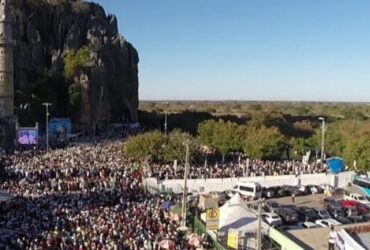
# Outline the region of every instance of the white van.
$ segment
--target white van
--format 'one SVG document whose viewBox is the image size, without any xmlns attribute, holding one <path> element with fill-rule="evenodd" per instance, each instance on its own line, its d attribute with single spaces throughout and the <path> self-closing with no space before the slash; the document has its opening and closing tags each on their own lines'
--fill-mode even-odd
<svg viewBox="0 0 370 250">
<path fill-rule="evenodd" d="M 244 182 L 240 182 L 235 186 L 234 186 L 233 190 L 240 193 L 240 195 L 247 197 L 251 197 L 254 199 L 261 198 L 262 194 L 262 188 L 260 184 L 256 182 L 250 182 L 242 181 Z"/>
</svg>

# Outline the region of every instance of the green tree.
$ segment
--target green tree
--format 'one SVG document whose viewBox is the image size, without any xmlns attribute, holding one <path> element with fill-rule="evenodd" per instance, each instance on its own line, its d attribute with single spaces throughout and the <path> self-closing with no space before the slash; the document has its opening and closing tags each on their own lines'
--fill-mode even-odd
<svg viewBox="0 0 370 250">
<path fill-rule="evenodd" d="M 167 142 L 166 143 L 163 149 L 163 159 L 166 161 L 172 161 L 177 160 L 180 162 L 184 162 L 185 160 L 186 154 L 186 150 L 185 143 L 189 142 L 190 152 L 190 157 L 197 151 L 198 147 L 194 138 L 188 133 L 181 132 L 181 130 L 173 130 L 172 132 L 168 134 Z"/>
<path fill-rule="evenodd" d="M 208 120 L 199 124 L 198 129 L 198 138 L 200 142 L 208 146 L 215 148 L 222 156 L 223 161 L 224 161 L 226 154 L 234 150 L 240 150 L 241 146 L 240 140 L 241 132 L 240 126 L 235 123 L 228 121 L 226 122 L 222 120 L 216 121 L 212 120 Z"/>
<path fill-rule="evenodd" d="M 161 132 L 156 131 L 152 132 L 147 132 L 130 138 L 127 142 L 125 146 L 125 152 L 127 156 L 136 160 L 146 160 L 157 161 L 162 160 L 163 154 L 163 149 L 166 142 L 165 136 Z"/>
<path fill-rule="evenodd" d="M 355 138 L 349 141 L 346 147 L 344 155 L 345 155 L 345 159 L 346 163 L 349 167 L 353 167 L 353 162 L 356 161 L 356 169 L 353 170 L 362 170 L 369 171 L 370 169 L 370 134 L 366 134 L 358 138 Z"/>
<path fill-rule="evenodd" d="M 245 127 L 245 134 L 243 144 L 244 152 L 250 157 L 260 159 L 273 159 L 281 157 L 285 139 L 283 134 L 279 130 L 278 128 L 274 127 L 269 128 L 263 125 L 259 127 L 253 126 L 249 126 Z"/>
</svg>

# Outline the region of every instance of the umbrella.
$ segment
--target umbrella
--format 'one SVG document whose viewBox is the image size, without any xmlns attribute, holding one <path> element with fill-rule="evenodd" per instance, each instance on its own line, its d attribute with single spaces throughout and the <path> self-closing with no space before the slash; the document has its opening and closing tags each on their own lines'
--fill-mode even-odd
<svg viewBox="0 0 370 250">
<path fill-rule="evenodd" d="M 175 247 L 175 243 L 173 241 L 169 240 L 162 240 L 159 244 L 160 249 L 174 249 Z"/>
<path fill-rule="evenodd" d="M 191 234 L 189 238 L 188 243 L 190 246 L 194 246 L 197 247 L 201 246 L 202 242 L 203 242 L 203 238 L 196 234 Z"/>
</svg>

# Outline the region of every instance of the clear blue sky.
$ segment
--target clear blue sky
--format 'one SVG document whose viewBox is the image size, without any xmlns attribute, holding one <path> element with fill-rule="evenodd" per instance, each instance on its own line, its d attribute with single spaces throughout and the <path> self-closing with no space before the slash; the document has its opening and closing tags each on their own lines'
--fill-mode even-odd
<svg viewBox="0 0 370 250">
<path fill-rule="evenodd" d="M 96 0 L 110 13 L 118 16 L 120 33 L 137 48 L 140 58 L 139 70 L 140 86 L 140 99 L 145 100 L 161 100 L 165 99 L 196 100 L 297 100 L 330 101 L 370 101 L 370 1 L 366 0 L 298 0 L 151 0 Z"/>
</svg>

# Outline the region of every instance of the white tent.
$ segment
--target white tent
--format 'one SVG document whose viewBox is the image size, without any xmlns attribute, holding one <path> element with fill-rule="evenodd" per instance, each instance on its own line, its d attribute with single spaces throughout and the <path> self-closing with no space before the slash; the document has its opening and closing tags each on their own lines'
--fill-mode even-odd
<svg viewBox="0 0 370 250">
<path fill-rule="evenodd" d="M 250 211 L 247 207 L 242 199 L 238 193 L 237 193 L 227 202 L 220 208 L 220 214 L 219 227 L 221 232 L 227 233 L 230 228 L 239 230 L 243 234 L 249 232 L 249 233 L 256 232 L 258 227 L 258 220 L 257 216 Z"/>
</svg>

